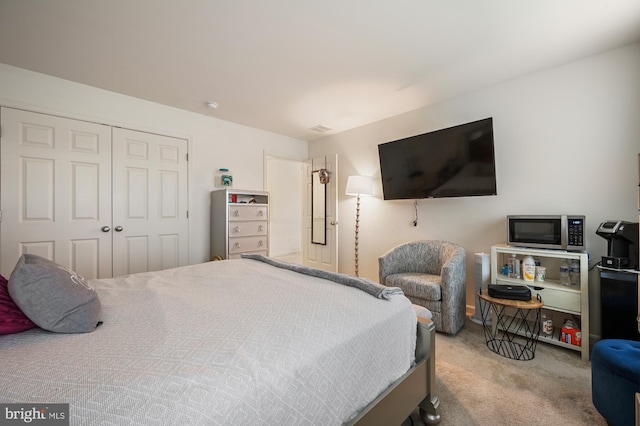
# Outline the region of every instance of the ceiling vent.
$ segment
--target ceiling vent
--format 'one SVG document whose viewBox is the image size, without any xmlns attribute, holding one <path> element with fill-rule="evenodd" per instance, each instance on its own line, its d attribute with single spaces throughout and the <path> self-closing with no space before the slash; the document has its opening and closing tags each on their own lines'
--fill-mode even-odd
<svg viewBox="0 0 640 426">
<path fill-rule="evenodd" d="M 332 129 L 322 125 L 317 125 L 315 126 L 310 128 L 310 130 L 311 130 L 322 133 L 332 130 Z"/>
</svg>

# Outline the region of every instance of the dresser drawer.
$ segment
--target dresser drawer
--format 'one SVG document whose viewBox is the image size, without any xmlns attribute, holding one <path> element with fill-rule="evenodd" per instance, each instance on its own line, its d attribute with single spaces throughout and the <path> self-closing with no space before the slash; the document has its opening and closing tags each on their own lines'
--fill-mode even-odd
<svg viewBox="0 0 640 426">
<path fill-rule="evenodd" d="M 264 236 L 242 237 L 235 237 L 229 238 L 229 253 L 242 253 L 252 251 L 261 250 L 265 250 L 268 248 L 267 239 L 266 235 Z"/>
<path fill-rule="evenodd" d="M 580 298 L 580 293 L 576 291 L 568 291 L 561 289 L 547 287 L 540 290 L 536 290 L 532 289 L 532 295 L 539 294 L 544 303 L 544 307 L 553 308 L 560 310 L 581 313 Z"/>
<path fill-rule="evenodd" d="M 259 251 L 253 251 L 249 252 L 252 254 L 256 254 L 266 256 L 268 256 L 268 252 L 265 250 L 261 250 Z M 236 254 L 231 254 L 229 255 L 229 259 L 238 259 L 242 257 L 242 253 L 234 253 Z"/>
<path fill-rule="evenodd" d="M 267 220 L 267 213 L 268 209 L 267 206 L 249 205 L 239 205 L 229 205 L 229 221 L 261 220 Z"/>
<path fill-rule="evenodd" d="M 235 222 L 229 222 L 229 237 L 242 237 L 246 236 L 267 235 L 267 221 L 237 221 Z"/>
</svg>

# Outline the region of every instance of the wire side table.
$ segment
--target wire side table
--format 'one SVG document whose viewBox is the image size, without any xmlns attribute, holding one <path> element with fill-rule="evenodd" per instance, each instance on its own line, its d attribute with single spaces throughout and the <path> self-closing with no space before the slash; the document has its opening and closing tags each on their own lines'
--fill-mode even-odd
<svg viewBox="0 0 640 426">
<path fill-rule="evenodd" d="M 493 352 L 510 359 L 527 361 L 534 358 L 540 330 L 540 312 L 544 304 L 539 295 L 534 299 L 527 301 L 500 299 L 492 297 L 479 291 L 480 306 L 486 345 Z M 488 323 L 486 318 L 492 318 L 492 323 Z"/>
</svg>

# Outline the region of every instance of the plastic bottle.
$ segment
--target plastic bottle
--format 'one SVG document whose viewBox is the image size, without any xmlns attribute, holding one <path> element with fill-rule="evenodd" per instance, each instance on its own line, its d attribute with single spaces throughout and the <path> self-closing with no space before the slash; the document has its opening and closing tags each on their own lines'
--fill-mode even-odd
<svg viewBox="0 0 640 426">
<path fill-rule="evenodd" d="M 535 262 L 532 256 L 528 255 L 529 256 L 525 256 L 522 262 L 522 278 L 526 281 L 533 282 L 535 278 L 535 273 L 536 267 Z"/>
<path fill-rule="evenodd" d="M 559 275 L 560 283 L 566 285 L 570 285 L 570 278 L 569 274 L 570 268 L 568 261 L 564 258 L 561 262 L 559 270 Z"/>
<path fill-rule="evenodd" d="M 570 284 L 574 286 L 579 286 L 580 284 L 580 266 L 579 262 L 575 259 L 573 260 L 572 260 L 570 264 L 569 271 Z"/>
<path fill-rule="evenodd" d="M 511 257 L 507 258 L 508 276 L 511 278 L 515 276 L 515 272 L 516 254 L 512 252 Z"/>
</svg>

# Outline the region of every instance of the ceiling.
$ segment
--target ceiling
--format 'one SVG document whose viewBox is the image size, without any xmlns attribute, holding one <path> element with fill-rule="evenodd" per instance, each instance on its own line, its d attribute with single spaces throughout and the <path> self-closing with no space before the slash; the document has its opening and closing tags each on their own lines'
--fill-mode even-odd
<svg viewBox="0 0 640 426">
<path fill-rule="evenodd" d="M 393 116 L 492 85 L 516 77 L 640 40 L 640 0 L 199 0 L 0 0 L 0 62 L 147 100 L 304 140 L 311 140 Z M 218 109 L 207 108 L 205 101 L 217 101 Z M 332 129 L 323 133 L 311 129 L 317 125 Z"/>
</svg>

